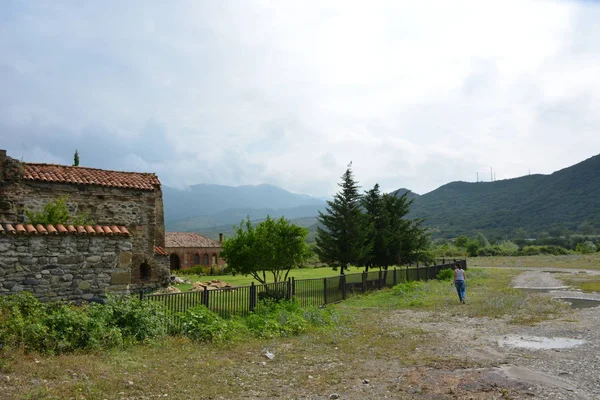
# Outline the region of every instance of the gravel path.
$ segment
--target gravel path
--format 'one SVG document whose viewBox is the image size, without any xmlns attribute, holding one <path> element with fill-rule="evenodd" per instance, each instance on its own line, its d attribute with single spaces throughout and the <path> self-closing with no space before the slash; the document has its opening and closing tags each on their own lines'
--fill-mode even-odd
<svg viewBox="0 0 600 400">
<path fill-rule="evenodd" d="M 406 311 L 396 313 L 392 318 L 398 318 L 398 323 L 409 321 L 416 327 L 422 328 L 436 336 L 443 345 L 438 348 L 430 349 L 432 355 L 460 359 L 479 367 L 448 371 L 429 371 L 428 374 L 436 376 L 442 382 L 444 373 L 452 373 L 458 393 L 471 392 L 473 396 L 464 398 L 487 399 L 486 392 L 492 392 L 496 387 L 508 388 L 512 399 L 531 398 L 559 400 L 564 399 L 581 399 L 585 400 L 600 399 L 600 307 L 581 309 L 575 309 L 566 318 L 539 323 L 533 326 L 511 325 L 505 321 L 480 318 L 454 318 L 448 321 L 433 321 L 431 313 Z M 566 287 L 556 274 L 541 270 L 528 269 L 513 280 L 513 287 L 532 289 L 547 289 L 539 293 L 557 298 L 582 298 L 600 300 L 600 294 L 586 294 L 571 290 L 558 290 Z M 565 273 L 582 273 L 574 270 L 564 270 Z"/>
</svg>

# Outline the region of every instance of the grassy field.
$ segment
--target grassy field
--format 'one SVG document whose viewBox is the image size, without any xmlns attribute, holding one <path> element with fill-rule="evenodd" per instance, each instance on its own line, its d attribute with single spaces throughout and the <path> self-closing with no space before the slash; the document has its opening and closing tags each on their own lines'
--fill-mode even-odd
<svg viewBox="0 0 600 400">
<path fill-rule="evenodd" d="M 588 269 L 600 269 L 600 253 L 595 253 L 586 255 L 576 254 L 557 256 L 547 255 L 532 256 L 500 257 L 475 257 L 467 259 L 467 265 L 470 267 L 484 266 L 485 267 L 528 267 L 551 268 Z"/>
<path fill-rule="evenodd" d="M 252 276 L 248 276 L 238 275 L 234 276 L 230 275 L 210 275 L 205 276 L 191 275 L 179 275 L 183 278 L 195 282 L 199 281 L 203 282 L 215 279 L 224 281 L 236 286 L 246 286 L 252 283 L 259 284 Z M 339 275 L 339 270 L 335 271 L 330 268 L 325 267 L 321 268 L 312 268 L 292 269 L 288 276 L 289 278 L 302 279 L 306 279 L 321 278 Z M 364 268 L 355 267 L 351 267 L 344 273 L 349 274 L 360 273 L 364 271 Z M 180 284 L 175 286 L 183 291 L 187 291 L 191 288 L 192 284 Z M 272 276 L 267 275 L 268 282 L 272 282 Z"/>
<path fill-rule="evenodd" d="M 328 396 L 331 392 L 348 390 L 355 385 L 361 390 L 366 387 L 362 382 L 363 378 L 375 379 L 392 367 L 439 368 L 442 364 L 454 368 L 474 367 L 464 360 L 423 357 L 422 348 L 436 346 L 428 331 L 410 324 L 389 324 L 389 315 L 404 310 L 427 311 L 440 321 L 464 317 L 486 317 L 495 318 L 510 314 L 512 323 L 528 323 L 561 315 L 565 306 L 561 303 L 508 288 L 511 280 L 519 271 L 504 269 L 472 269 L 469 273 L 466 305 L 458 305 L 456 294 L 449 282 L 431 281 L 354 297 L 333 307 L 338 310 L 339 320 L 335 326 L 309 332 L 301 336 L 275 339 L 245 339 L 218 346 L 194 342 L 178 337 L 110 352 L 56 356 L 25 354 L 18 350 L 0 349 L 0 397 L 10 399 L 139 399 L 160 398 L 183 399 L 287 398 Z M 275 360 L 268 360 L 262 355 L 265 348 L 275 353 Z"/>
</svg>

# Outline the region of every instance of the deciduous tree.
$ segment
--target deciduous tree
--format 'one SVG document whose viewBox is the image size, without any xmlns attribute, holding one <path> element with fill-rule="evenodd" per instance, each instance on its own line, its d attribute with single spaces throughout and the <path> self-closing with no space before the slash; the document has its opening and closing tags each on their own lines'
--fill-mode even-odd
<svg viewBox="0 0 600 400">
<path fill-rule="evenodd" d="M 241 222 L 233 237 L 224 241 L 221 255 L 233 272 L 245 275 L 250 275 L 261 283 L 267 283 L 267 273 L 271 274 L 275 283 L 287 279 L 290 269 L 301 265 L 310 255 L 305 241 L 308 234 L 308 229 L 292 224 L 283 217 L 275 221 L 269 215 L 265 221 L 253 226 L 249 218 Z"/>
</svg>

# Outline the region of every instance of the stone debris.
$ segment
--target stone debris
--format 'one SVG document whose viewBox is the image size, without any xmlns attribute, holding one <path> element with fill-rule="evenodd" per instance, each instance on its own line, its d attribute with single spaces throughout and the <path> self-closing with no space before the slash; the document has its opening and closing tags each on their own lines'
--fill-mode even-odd
<svg viewBox="0 0 600 400">
<path fill-rule="evenodd" d="M 227 289 L 234 289 L 235 287 L 228 283 L 224 281 L 218 280 L 213 280 L 205 282 L 195 282 L 192 286 L 191 291 L 202 291 L 206 290 Z"/>
<path fill-rule="evenodd" d="M 273 360 L 275 357 L 275 355 L 271 352 L 269 350 L 265 350 L 263 354 L 264 354 L 264 356 L 270 360 Z"/>
<path fill-rule="evenodd" d="M 157 294 L 162 294 L 177 293 L 181 293 L 181 291 L 179 288 L 172 286 L 168 286 L 170 287 L 164 288 L 159 289 L 153 293 Z"/>
</svg>

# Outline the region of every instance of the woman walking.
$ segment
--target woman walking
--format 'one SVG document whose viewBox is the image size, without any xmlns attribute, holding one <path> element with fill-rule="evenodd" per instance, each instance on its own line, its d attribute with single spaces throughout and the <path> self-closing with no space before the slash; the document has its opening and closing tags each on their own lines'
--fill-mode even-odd
<svg viewBox="0 0 600 400">
<path fill-rule="evenodd" d="M 461 304 L 465 304 L 466 288 L 466 273 L 461 267 L 460 263 L 456 263 L 454 267 L 454 279 L 453 284 L 455 285 L 459 298 Z"/>
</svg>

